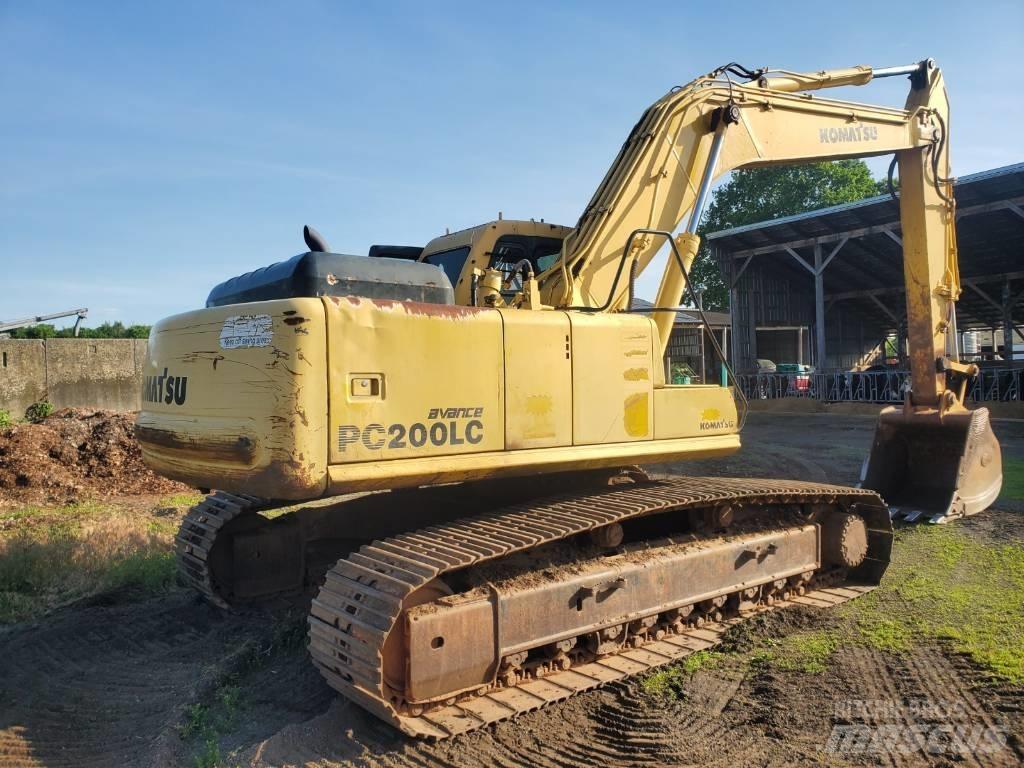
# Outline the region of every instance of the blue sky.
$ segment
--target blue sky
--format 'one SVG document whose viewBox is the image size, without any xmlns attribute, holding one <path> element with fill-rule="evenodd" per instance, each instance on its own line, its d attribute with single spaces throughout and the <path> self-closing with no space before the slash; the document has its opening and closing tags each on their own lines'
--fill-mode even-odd
<svg viewBox="0 0 1024 768">
<path fill-rule="evenodd" d="M 638 115 L 663 92 L 727 61 L 799 69 L 908 63 L 930 55 L 944 68 L 951 92 L 954 173 L 960 175 L 1023 160 L 1019 130 L 1024 121 L 1018 65 L 1024 41 L 1024 4 L 1017 2 L 857 2 L 771 3 L 514 3 L 172 2 L 0 2 L 0 320 L 87 305 L 92 326 L 106 320 L 150 323 L 166 315 L 201 306 L 209 289 L 223 278 L 300 253 L 302 224 L 318 227 L 336 251 L 362 254 L 373 242 L 421 245 L 439 233 L 504 216 L 573 223 Z M 835 95 L 901 106 L 905 83 L 894 79 Z M 658 277 L 651 269 L 640 280 L 639 295 L 653 295 Z"/>
</svg>

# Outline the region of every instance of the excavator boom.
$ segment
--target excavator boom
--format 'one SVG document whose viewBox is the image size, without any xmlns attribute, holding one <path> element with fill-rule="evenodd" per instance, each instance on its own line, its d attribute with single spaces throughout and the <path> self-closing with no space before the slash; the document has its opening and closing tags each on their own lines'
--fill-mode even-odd
<svg viewBox="0 0 1024 768">
<path fill-rule="evenodd" d="M 686 219 L 685 229 L 675 239 L 679 257 L 668 258 L 657 295 L 655 321 L 664 354 L 689 270 L 701 242 L 696 234 L 714 179 L 735 168 L 895 153 L 900 175 L 900 206 L 907 314 L 907 333 L 912 384 L 903 407 L 883 411 L 862 481 L 896 504 L 903 515 L 937 522 L 986 508 L 998 495 L 1002 478 L 999 446 L 991 430 L 986 408 L 968 412 L 963 403 L 963 380 L 977 371 L 955 360 L 955 303 L 960 295 L 955 226 L 955 207 L 949 157 L 949 106 L 942 73 L 931 59 L 913 65 L 875 69 L 864 66 L 813 73 L 750 71 L 731 64 L 666 95 L 643 113 L 565 244 L 561 261 L 537 279 L 542 296 L 553 305 L 624 310 L 632 293 L 632 278 L 643 270 L 663 245 L 663 237 L 630 235 L 638 230 L 674 231 Z M 903 110 L 816 98 L 808 92 L 843 86 L 862 86 L 879 77 L 909 76 L 910 90 Z M 733 75 L 749 82 L 734 83 Z"/>
</svg>

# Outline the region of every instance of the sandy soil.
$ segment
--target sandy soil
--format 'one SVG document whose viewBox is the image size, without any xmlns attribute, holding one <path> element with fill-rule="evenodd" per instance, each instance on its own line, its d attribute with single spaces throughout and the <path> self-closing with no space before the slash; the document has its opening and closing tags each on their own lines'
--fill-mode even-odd
<svg viewBox="0 0 1024 768">
<path fill-rule="evenodd" d="M 825 675 L 725 666 L 700 671 L 688 682 L 685 699 L 673 700 L 647 694 L 638 682 L 615 685 L 451 742 L 433 744 L 408 740 L 332 692 L 312 669 L 300 644 L 281 641 L 302 617 L 264 614 L 224 615 L 181 590 L 140 603 L 122 604 L 115 593 L 62 609 L 33 624 L 0 630 L 0 766 L 151 766 L 202 765 L 203 740 L 185 727 L 197 704 L 232 725 L 219 730 L 214 746 L 228 766 L 440 766 L 717 765 L 920 764 L 1015 765 L 1024 760 L 1024 686 L 992 685 L 978 668 L 940 643 L 924 642 L 910 653 L 890 654 L 863 648 L 840 648 Z M 973 725 L 997 725 L 1007 731 L 1007 747 L 994 753 L 961 759 L 917 753 L 837 757 L 823 752 L 836 718 L 836 701 L 918 699 L 955 702 L 960 716 Z M 854 483 L 874 426 L 872 418 L 754 414 L 747 427 L 744 450 L 727 460 L 658 468 L 695 474 L 775 476 Z M 1013 502 L 958 525 L 983 541 L 1024 543 L 1024 526 Z M 760 638 L 781 637 L 798 629 L 827 628 L 833 619 L 825 611 L 788 609 L 765 617 L 743 631 Z M 1005 455 L 1024 458 L 1024 424 L 996 424 Z M 238 695 L 226 714 L 221 694 L 227 686 Z"/>
</svg>

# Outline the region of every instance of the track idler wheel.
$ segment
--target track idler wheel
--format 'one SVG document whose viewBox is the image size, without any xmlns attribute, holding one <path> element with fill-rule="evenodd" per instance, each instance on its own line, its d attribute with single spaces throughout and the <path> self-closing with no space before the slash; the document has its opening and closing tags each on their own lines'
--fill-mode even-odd
<svg viewBox="0 0 1024 768">
<path fill-rule="evenodd" d="M 866 524 L 860 516 L 850 513 L 834 512 L 823 519 L 822 524 L 822 556 L 825 561 L 841 567 L 852 568 L 861 565 L 868 553 L 868 533 Z"/>
</svg>

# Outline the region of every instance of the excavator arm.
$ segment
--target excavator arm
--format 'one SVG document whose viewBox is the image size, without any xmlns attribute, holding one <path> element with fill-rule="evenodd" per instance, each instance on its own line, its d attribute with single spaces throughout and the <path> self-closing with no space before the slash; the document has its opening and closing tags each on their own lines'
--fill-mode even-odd
<svg viewBox="0 0 1024 768">
<path fill-rule="evenodd" d="M 900 204 L 912 387 L 902 408 L 883 412 L 871 458 L 865 469 L 865 484 L 912 508 L 907 516 L 925 514 L 936 521 L 981 510 L 993 501 L 1001 484 L 999 446 L 989 428 L 987 410 L 967 411 L 963 403 L 964 388 L 950 385 L 975 371 L 947 357 L 955 331 L 955 303 L 960 293 L 955 234 L 955 207 L 949 161 L 949 106 L 942 74 L 931 59 L 915 65 L 877 69 L 864 66 L 812 73 L 744 69 L 730 64 L 669 93 L 643 112 L 572 232 L 566 237 L 560 262 L 537 278 L 543 304 L 580 309 L 626 310 L 634 277 L 647 267 L 664 242 L 651 235 L 633 236 L 637 230 L 676 231 L 685 218 L 685 229 L 675 237 L 679 259 L 668 258 L 656 299 L 658 309 L 677 307 L 683 294 L 687 273 L 700 246 L 696 232 L 714 179 L 733 169 L 896 153 L 900 174 Z M 909 75 L 911 89 L 903 110 L 821 98 L 810 92 L 836 87 L 866 85 L 876 78 Z M 676 313 L 662 310 L 654 316 L 664 354 Z M 944 473 L 934 471 L 941 455 Z"/>
</svg>

